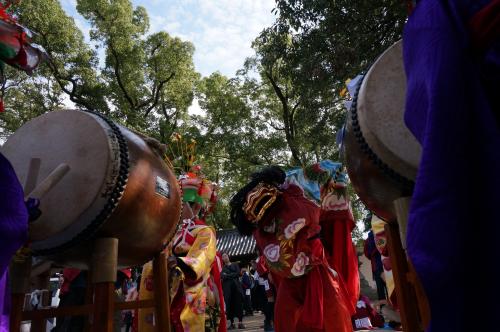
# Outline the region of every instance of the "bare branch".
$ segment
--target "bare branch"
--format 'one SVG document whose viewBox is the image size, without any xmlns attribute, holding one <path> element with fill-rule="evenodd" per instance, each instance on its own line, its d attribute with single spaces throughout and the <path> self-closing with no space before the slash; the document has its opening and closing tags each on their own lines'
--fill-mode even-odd
<svg viewBox="0 0 500 332">
<path fill-rule="evenodd" d="M 112 54 L 115 61 L 115 65 L 113 67 L 115 76 L 117 80 L 118 85 L 120 89 L 124 95 L 125 98 L 128 102 L 132 109 L 136 109 L 136 104 L 129 95 L 122 81 L 121 75 L 120 72 L 120 61 L 117 53 L 113 46 L 112 42 L 110 41 L 109 40 L 108 44 Z"/>
<path fill-rule="evenodd" d="M 165 80 L 161 81 L 157 87 L 156 92 L 154 92 L 154 97 L 152 104 L 149 106 L 144 115 L 145 119 L 153 109 L 157 106 L 161 92 L 163 86 L 167 83 L 175 76 L 175 72 L 174 72 Z M 137 107 L 143 107 L 148 104 L 142 104 Z"/>
</svg>

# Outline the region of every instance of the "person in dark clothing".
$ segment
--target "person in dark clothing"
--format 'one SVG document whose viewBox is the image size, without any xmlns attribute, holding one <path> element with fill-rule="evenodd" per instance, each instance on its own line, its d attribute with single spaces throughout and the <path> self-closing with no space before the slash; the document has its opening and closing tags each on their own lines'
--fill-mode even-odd
<svg viewBox="0 0 500 332">
<path fill-rule="evenodd" d="M 274 306 L 276 294 L 276 288 L 273 282 L 272 278 L 272 274 L 270 273 L 264 257 L 260 256 L 255 265 L 257 270 L 256 272 L 258 276 L 258 282 L 260 285 L 263 298 L 263 303 L 262 311 L 265 317 L 264 324 L 263 328 L 265 332 L 274 332 Z"/>
<path fill-rule="evenodd" d="M 63 270 L 63 283 L 61 287 L 59 308 L 82 305 L 85 303 L 85 295 L 86 291 L 88 274 L 87 271 L 81 271 L 77 269 L 67 268 Z M 56 327 L 51 330 L 54 332 L 79 332 L 84 330 L 86 316 L 68 316 L 66 317 L 62 317 L 57 319 Z"/>
<path fill-rule="evenodd" d="M 251 277 L 246 269 L 242 269 L 242 276 L 241 281 L 244 292 L 245 292 L 244 297 L 244 305 L 245 315 L 250 316 L 254 315 L 253 314 L 252 302 L 251 295 L 251 290 L 254 286 L 253 277 Z"/>
<path fill-rule="evenodd" d="M 117 276 L 115 284 L 115 302 L 124 302 L 128 292 L 127 282 L 131 277 L 131 269 L 122 269 L 117 272 Z M 115 311 L 114 316 L 114 331 L 121 332 L 122 329 L 122 325 L 125 325 L 121 311 Z"/>
<path fill-rule="evenodd" d="M 222 257 L 224 264 L 221 275 L 224 298 L 226 306 L 226 312 L 227 318 L 231 323 L 229 329 L 235 329 L 234 318 L 238 318 L 239 321 L 238 328 L 243 330 L 245 327 L 243 323 L 243 305 L 244 295 L 242 286 L 239 280 L 240 274 L 240 269 L 237 263 L 231 263 L 228 255 L 223 253 Z"/>
<path fill-rule="evenodd" d="M 252 267 L 250 272 L 254 280 L 254 286 L 251 291 L 251 295 L 252 307 L 254 311 L 259 311 L 264 312 L 265 303 L 267 302 L 266 296 L 266 292 L 263 284 L 263 280 L 257 271 L 257 264 L 254 259 L 251 263 Z"/>
<path fill-rule="evenodd" d="M 387 290 L 385 282 L 382 278 L 382 274 L 384 271 L 380 252 L 378 251 L 375 243 L 373 231 L 368 232 L 368 237 L 364 243 L 364 254 L 371 262 L 373 279 L 376 283 L 378 298 L 378 300 L 387 300 Z"/>
<path fill-rule="evenodd" d="M 88 280 L 88 272 L 72 268 L 65 268 L 63 271 L 63 283 L 61 287 L 59 308 L 78 306 L 85 304 L 85 299 Z M 84 331 L 86 319 L 88 319 L 84 316 L 66 316 L 57 319 L 56 326 L 50 332 L 79 332 Z M 117 279 L 115 283 L 115 300 L 123 301 L 125 293 L 126 295 L 125 281 L 130 278 L 130 271 L 124 269 L 117 272 Z M 114 317 L 114 331 L 121 331 L 121 312 L 116 310 Z"/>
</svg>

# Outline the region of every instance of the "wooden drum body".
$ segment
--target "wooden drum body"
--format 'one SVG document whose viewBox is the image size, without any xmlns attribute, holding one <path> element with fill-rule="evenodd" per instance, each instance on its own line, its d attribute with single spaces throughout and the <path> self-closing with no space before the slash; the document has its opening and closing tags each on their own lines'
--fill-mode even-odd
<svg viewBox="0 0 500 332">
<path fill-rule="evenodd" d="M 357 92 L 353 97 L 353 102 L 348 117 L 344 139 L 346 164 L 351 181 L 356 192 L 369 209 L 381 218 L 392 223 L 396 219 L 393 204 L 394 199 L 405 196 L 411 196 L 421 154 L 421 147 L 405 125 L 403 120 L 405 106 L 406 82 L 402 57 L 402 44 L 400 40 L 383 53 L 360 81 Z"/>
<path fill-rule="evenodd" d="M 13 165 L 21 182 L 26 183 L 31 158 L 41 158 L 38 178 L 42 179 L 63 162 L 71 168 L 60 182 L 42 198 L 40 206 L 42 213 L 41 217 L 29 225 L 29 236 L 34 254 L 45 257 L 61 264 L 84 269 L 89 267 L 93 239 L 103 237 L 118 238 L 118 265 L 122 267 L 142 264 L 152 258 L 155 253 L 159 252 L 174 233 L 180 217 L 181 207 L 181 194 L 175 175 L 157 154 L 153 152 L 141 137 L 101 116 L 90 112 L 80 111 L 55 111 L 31 120 L 12 135 L 1 150 Z"/>
</svg>

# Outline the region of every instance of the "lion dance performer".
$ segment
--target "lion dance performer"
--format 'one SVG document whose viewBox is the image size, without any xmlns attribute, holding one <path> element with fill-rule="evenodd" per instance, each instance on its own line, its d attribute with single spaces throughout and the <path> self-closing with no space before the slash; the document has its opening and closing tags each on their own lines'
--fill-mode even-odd
<svg viewBox="0 0 500 332">
<path fill-rule="evenodd" d="M 321 233 L 320 233 L 328 263 L 334 270 L 338 272 L 345 284 L 353 306 L 358 302 L 360 287 L 357 256 L 351 234 L 355 226 L 354 220 L 347 191 L 347 175 L 341 171 L 342 165 L 327 159 L 304 168 L 297 168 L 287 171 L 287 182 L 291 182 L 302 187 L 308 198 L 321 205 L 320 219 Z"/>
<path fill-rule="evenodd" d="M 333 331 L 337 332 L 352 331 L 350 315 L 355 312 L 342 281 L 334 270 L 329 267 L 322 242 L 319 237 L 320 231 L 319 221 L 320 209 L 316 204 L 304 197 L 304 193 L 300 187 L 292 183 L 285 184 L 285 172 L 278 167 L 270 167 L 252 175 L 252 181 L 241 189 L 231 200 L 231 220 L 242 234 L 253 234 L 271 272 L 280 278 L 275 306 L 275 331 L 280 332 Z"/>
</svg>

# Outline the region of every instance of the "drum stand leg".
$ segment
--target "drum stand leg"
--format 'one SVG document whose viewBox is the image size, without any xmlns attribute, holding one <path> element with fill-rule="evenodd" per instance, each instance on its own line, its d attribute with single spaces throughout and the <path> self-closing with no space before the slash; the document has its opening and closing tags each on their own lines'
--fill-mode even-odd
<svg viewBox="0 0 500 332">
<path fill-rule="evenodd" d="M 91 279 L 87 277 L 87 282 L 85 294 L 85 302 L 84 302 L 86 305 L 91 304 L 93 304 L 94 288 L 94 284 L 93 284 Z M 92 323 L 91 316 L 86 316 L 85 319 L 84 332 L 90 332 L 92 327 Z M 92 275 L 91 269 L 89 269 L 89 271 L 88 276 Z"/>
<path fill-rule="evenodd" d="M 405 332 L 420 332 L 421 330 L 419 326 L 418 314 L 414 295 L 406 277 L 409 271 L 405 253 L 401 244 L 401 240 L 399 232 L 399 226 L 388 224 L 385 225 L 385 230 L 393 274 L 398 307 L 399 307 L 400 311 L 403 328 Z"/>
<path fill-rule="evenodd" d="M 109 332 L 113 332 L 114 302 L 114 284 L 116 280 L 117 269 L 118 239 L 114 238 L 101 238 L 95 240 L 91 264 L 92 282 L 94 286 L 94 307 L 92 331 Z"/>
<path fill-rule="evenodd" d="M 156 255 L 153 260 L 153 272 L 154 278 L 153 278 L 155 294 L 154 293 L 155 305 L 155 314 L 158 331 L 167 332 L 171 332 L 170 315 L 170 309 L 169 290 L 167 269 L 166 260 L 166 256 L 163 252 Z"/>
<path fill-rule="evenodd" d="M 20 331 L 21 328 L 22 314 L 24 308 L 25 298 L 25 294 L 29 292 L 30 288 L 29 282 L 29 278 L 31 271 L 31 256 L 23 262 L 12 261 L 9 270 L 9 278 L 11 285 L 11 293 L 12 291 L 11 300 L 10 327 L 10 331 Z"/>
<path fill-rule="evenodd" d="M 426 296 L 415 272 L 406 254 L 406 228 L 408 220 L 408 216 L 410 197 L 404 197 L 394 201 L 397 218 L 398 223 L 387 223 L 385 227 L 388 243 L 389 254 L 393 271 L 396 294 L 400 310 L 403 327 L 405 332 L 418 332 L 423 331 L 430 321 L 430 312 Z"/>
</svg>

